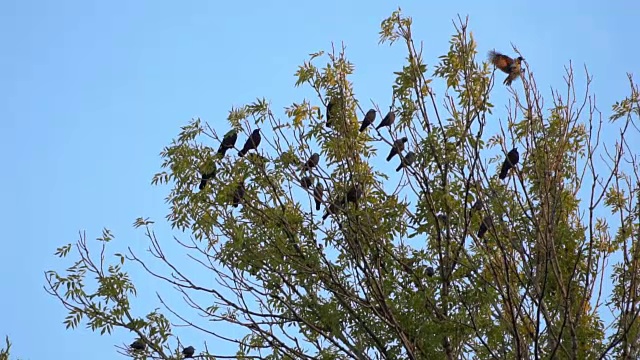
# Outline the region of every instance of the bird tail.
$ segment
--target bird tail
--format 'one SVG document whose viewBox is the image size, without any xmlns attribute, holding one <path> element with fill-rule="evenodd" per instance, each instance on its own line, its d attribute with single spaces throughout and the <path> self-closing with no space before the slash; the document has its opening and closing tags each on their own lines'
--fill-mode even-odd
<svg viewBox="0 0 640 360">
<path fill-rule="evenodd" d="M 499 176 L 500 181 L 501 180 L 505 179 L 511 167 L 509 164 L 510 163 L 505 162 L 502 166 Z"/>
<path fill-rule="evenodd" d="M 377 130 L 378 130 L 384 126 L 381 124 L 377 126 L 376 129 Z"/>
<path fill-rule="evenodd" d="M 398 172 L 403 168 L 403 164 L 401 164 L 396 168 L 396 172 Z"/>
<path fill-rule="evenodd" d="M 227 149 L 226 147 L 220 146 L 217 152 L 218 155 L 221 155 L 221 157 L 224 157 L 226 153 Z"/>
<path fill-rule="evenodd" d="M 247 153 L 247 150 L 243 149 L 239 151 L 238 154 L 241 158 L 242 157 Z"/>
<path fill-rule="evenodd" d="M 207 180 L 206 179 L 202 179 L 199 185 L 199 190 L 203 190 L 205 187 L 207 183 Z"/>
<path fill-rule="evenodd" d="M 316 211 L 319 211 L 321 207 L 321 203 L 320 201 L 316 201 Z"/>
<path fill-rule="evenodd" d="M 390 153 L 386 159 L 387 163 L 389 161 L 394 157 L 395 153 L 391 152 L 393 153 Z"/>
<path fill-rule="evenodd" d="M 359 131 L 359 132 L 363 132 L 366 128 L 368 126 L 367 124 L 363 123 L 360 128 Z"/>
<path fill-rule="evenodd" d="M 328 211 L 323 215 L 322 219 L 323 221 L 327 219 L 330 214 Z"/>
</svg>

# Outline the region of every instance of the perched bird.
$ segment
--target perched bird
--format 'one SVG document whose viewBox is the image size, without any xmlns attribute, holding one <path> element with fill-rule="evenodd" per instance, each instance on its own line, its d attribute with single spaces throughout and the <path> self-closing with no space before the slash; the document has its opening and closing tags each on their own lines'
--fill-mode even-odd
<svg viewBox="0 0 640 360">
<path fill-rule="evenodd" d="M 444 224 L 446 224 L 448 221 L 448 216 L 445 214 L 438 214 L 437 217 L 438 220 Z"/>
<path fill-rule="evenodd" d="M 241 157 L 242 157 L 249 151 L 253 149 L 257 149 L 261 141 L 260 129 L 258 128 L 259 129 L 255 129 L 245 143 L 242 150 L 237 154 Z"/>
<path fill-rule="evenodd" d="M 518 56 L 515 60 L 507 56 L 493 50 L 488 53 L 489 60 L 499 69 L 508 75 L 503 84 L 510 86 L 512 82 L 520 76 L 522 72 L 521 65 L 523 58 Z"/>
<path fill-rule="evenodd" d="M 137 351 L 143 350 L 146 348 L 146 344 L 140 339 L 136 339 L 133 343 L 130 344 L 130 348 L 131 348 L 134 350 L 139 350 Z"/>
<path fill-rule="evenodd" d="M 416 158 L 416 154 L 412 151 L 409 151 L 406 156 L 401 157 L 401 164 L 396 168 L 396 172 L 399 172 L 403 167 L 407 167 L 412 165 Z"/>
<path fill-rule="evenodd" d="M 346 198 L 346 202 L 357 203 L 358 200 L 362 197 L 363 193 L 361 186 L 357 184 L 353 186 L 347 191 Z"/>
<path fill-rule="evenodd" d="M 386 157 L 386 161 L 390 161 L 396 154 L 401 153 L 404 149 L 404 145 L 408 140 L 407 136 L 402 138 L 394 141 L 393 145 L 387 158 Z"/>
<path fill-rule="evenodd" d="M 375 121 L 376 115 L 376 110 L 372 109 L 370 109 L 366 114 L 362 122 L 360 127 L 359 132 L 362 132 Z"/>
<path fill-rule="evenodd" d="M 319 162 L 320 156 L 318 153 L 313 153 L 311 156 L 304 165 L 303 170 L 307 171 L 311 171 L 311 169 L 317 166 Z"/>
<path fill-rule="evenodd" d="M 203 190 L 205 187 L 208 181 L 216 176 L 216 171 L 215 166 L 211 172 L 202 172 L 201 179 L 199 186 L 199 190 Z"/>
<path fill-rule="evenodd" d="M 312 185 L 312 181 L 311 177 L 307 176 L 305 176 L 301 178 L 300 183 L 303 188 L 306 189 L 310 188 Z"/>
<path fill-rule="evenodd" d="M 232 148 L 234 147 L 237 140 L 237 132 L 233 129 L 232 129 L 224 135 L 223 139 L 217 152 L 217 154 L 221 156 L 219 157 L 224 157 L 226 153 L 227 150 Z"/>
<path fill-rule="evenodd" d="M 392 127 L 390 126 L 394 123 L 396 116 L 395 112 L 391 111 L 383 118 L 383 119 L 380 124 L 376 127 L 376 130 L 378 130 L 383 127 L 385 126 Z"/>
<path fill-rule="evenodd" d="M 316 210 L 319 211 L 321 206 L 324 189 L 324 187 L 321 182 L 318 182 L 315 187 L 314 190 L 313 195 L 315 200 Z"/>
<path fill-rule="evenodd" d="M 508 152 L 507 157 L 503 163 L 499 176 L 501 180 L 505 179 L 507 175 L 509 170 L 515 166 L 519 161 L 519 154 L 517 148 L 513 148 L 512 150 Z"/>
<path fill-rule="evenodd" d="M 426 268 L 426 275 L 430 277 L 434 276 L 435 274 L 435 269 L 432 267 L 430 266 Z"/>
<path fill-rule="evenodd" d="M 483 202 L 479 199 L 475 201 L 470 210 L 470 216 L 474 214 L 477 211 L 481 210 L 483 206 Z"/>
<path fill-rule="evenodd" d="M 233 207 L 238 207 L 238 206 L 243 199 L 245 194 L 245 189 L 244 182 L 241 182 L 237 187 L 233 195 Z"/>
<path fill-rule="evenodd" d="M 326 213 L 323 215 L 322 219 L 323 221 L 332 214 L 335 214 L 337 210 L 337 205 L 333 202 L 331 202 L 327 209 Z"/>
<path fill-rule="evenodd" d="M 483 238 L 488 229 L 493 223 L 492 218 L 488 215 L 483 218 L 483 219 L 480 225 L 477 235 L 479 238 Z"/>
<path fill-rule="evenodd" d="M 195 354 L 195 348 L 192 346 L 190 346 L 183 349 L 182 354 L 183 354 L 185 358 L 193 358 L 194 352 Z"/>
<path fill-rule="evenodd" d="M 335 101 L 332 99 L 330 99 L 327 105 L 326 110 L 326 125 L 327 127 L 331 127 L 333 122 L 333 116 L 332 112 L 335 106 Z"/>
</svg>

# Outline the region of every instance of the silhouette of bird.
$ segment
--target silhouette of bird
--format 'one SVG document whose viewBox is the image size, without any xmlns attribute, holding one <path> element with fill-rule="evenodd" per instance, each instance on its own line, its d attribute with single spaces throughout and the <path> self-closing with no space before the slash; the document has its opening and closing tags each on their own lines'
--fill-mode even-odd
<svg viewBox="0 0 640 360">
<path fill-rule="evenodd" d="M 139 350 L 137 351 L 143 350 L 146 348 L 146 344 L 140 339 L 136 339 L 136 340 L 128 346 L 134 350 Z"/>
<path fill-rule="evenodd" d="M 505 160 L 502 165 L 499 177 L 501 180 L 505 179 L 510 169 L 514 167 L 519 161 L 519 154 L 517 148 L 514 148 L 510 151 L 509 151 Z"/>
<path fill-rule="evenodd" d="M 255 129 L 245 143 L 242 150 L 237 154 L 241 157 L 242 157 L 249 151 L 253 149 L 257 149 L 261 141 L 260 129 L 258 128 L 259 129 Z"/>
<path fill-rule="evenodd" d="M 188 346 L 190 347 L 187 347 L 182 350 L 182 354 L 183 354 L 185 358 L 193 358 L 194 352 L 195 354 L 195 348 L 192 346 Z"/>
<path fill-rule="evenodd" d="M 426 275 L 430 277 L 434 276 L 435 274 L 435 269 L 432 267 L 430 266 L 426 268 Z"/>
<path fill-rule="evenodd" d="M 378 130 L 383 127 L 385 126 L 392 127 L 390 126 L 394 123 L 396 116 L 395 112 L 391 111 L 383 118 L 383 119 L 380 124 L 376 127 L 376 130 Z"/>
<path fill-rule="evenodd" d="M 331 202 L 322 218 L 323 221 L 332 214 L 335 214 L 337 210 L 337 205 L 334 203 L 336 202 Z"/>
<path fill-rule="evenodd" d="M 347 191 L 346 198 L 346 202 L 357 203 L 358 200 L 362 197 L 363 193 L 361 186 L 357 184 L 353 186 Z"/>
<path fill-rule="evenodd" d="M 305 176 L 301 178 L 300 183 L 303 188 L 306 189 L 310 188 L 312 185 L 312 181 L 311 177 L 307 176 Z"/>
<path fill-rule="evenodd" d="M 509 86 L 513 83 L 512 82 L 520 76 L 522 72 L 521 63 L 524 59 L 521 57 L 516 58 L 515 60 L 509 57 L 494 50 L 488 52 L 489 60 L 499 69 L 508 75 L 502 84 Z"/>
<path fill-rule="evenodd" d="M 203 172 L 201 176 L 201 180 L 199 186 L 199 190 L 203 190 L 207 184 L 208 180 L 209 180 L 216 177 L 216 171 L 215 166 L 211 172 Z"/>
<path fill-rule="evenodd" d="M 332 99 L 330 99 L 328 105 L 327 103 L 326 112 L 326 127 L 331 127 L 333 123 L 333 116 L 332 112 L 335 106 L 335 101 Z"/>
<path fill-rule="evenodd" d="M 479 238 L 483 238 L 488 229 L 493 223 L 492 218 L 488 215 L 483 218 L 483 219 L 480 225 L 477 235 Z"/>
<path fill-rule="evenodd" d="M 376 110 L 372 109 L 370 109 L 366 114 L 362 122 L 360 127 L 359 132 L 362 132 L 375 121 L 376 115 Z"/>
<path fill-rule="evenodd" d="M 399 172 L 403 167 L 407 167 L 412 165 L 416 158 L 416 154 L 412 151 L 409 151 L 406 156 L 401 157 L 401 164 L 396 168 L 396 172 Z"/>
<path fill-rule="evenodd" d="M 233 129 L 232 129 L 224 135 L 224 136 L 217 153 L 220 157 L 224 157 L 228 149 L 230 149 L 234 147 L 237 140 L 237 132 Z"/>
<path fill-rule="evenodd" d="M 321 182 L 318 182 L 315 187 L 313 195 L 315 200 L 316 210 L 319 211 L 321 206 L 324 189 L 324 187 Z"/>
<path fill-rule="evenodd" d="M 404 149 L 404 145 L 408 140 L 407 136 L 402 138 L 394 141 L 393 145 L 387 158 L 386 157 L 386 161 L 390 161 L 396 154 L 401 153 Z"/>
<path fill-rule="evenodd" d="M 241 182 L 237 187 L 233 195 L 233 207 L 238 207 L 238 206 L 243 199 L 245 195 L 245 189 L 244 182 Z"/>
<path fill-rule="evenodd" d="M 470 216 L 472 216 L 476 211 L 480 211 L 481 210 L 483 206 L 483 202 L 479 199 L 475 201 L 470 210 Z"/>
<path fill-rule="evenodd" d="M 320 156 L 318 153 L 313 153 L 309 159 L 308 159 L 303 168 L 304 171 L 311 171 L 311 169 L 317 166 L 319 162 Z"/>
</svg>

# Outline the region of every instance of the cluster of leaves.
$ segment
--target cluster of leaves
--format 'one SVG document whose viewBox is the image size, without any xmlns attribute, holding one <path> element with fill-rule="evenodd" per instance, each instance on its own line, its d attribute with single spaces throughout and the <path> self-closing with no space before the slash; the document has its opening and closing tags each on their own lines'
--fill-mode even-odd
<svg viewBox="0 0 640 360">
<path fill-rule="evenodd" d="M 411 30 L 412 20 L 397 11 L 381 23 L 381 43 L 403 42 L 407 50 L 406 64 L 396 73 L 390 108 L 400 116 L 391 129 L 358 131 L 365 112 L 349 79 L 355 69 L 344 52 L 316 53 L 298 69 L 296 86 L 309 86 L 317 95 L 318 101 L 304 100 L 285 108 L 285 119 L 279 118 L 265 98 L 230 111 L 228 121 L 233 131 L 249 135 L 251 128 L 260 127 L 264 136 L 260 148 L 244 157 L 216 155 L 215 146 L 221 140 L 216 131 L 198 119 L 185 126 L 176 140 L 161 153 L 165 170 L 154 177 L 153 184 L 171 184 L 169 222 L 176 229 L 192 235 L 190 244 L 175 239 L 208 276 L 191 277 L 163 251 L 148 219 L 137 219 L 135 226 L 144 228 L 155 259 L 169 268 L 170 275 L 157 273 L 132 251 L 104 270 L 104 246 L 113 238 L 107 230 L 100 240 L 104 245 L 98 262 L 91 259 L 84 236 L 78 244 L 80 258 L 64 275 L 48 272 L 49 289 L 70 311 L 66 326 L 75 327 L 85 318 L 92 329 L 110 333 L 114 326 L 128 329 L 149 345 L 144 354 L 164 359 L 180 358 L 169 321 L 156 310 L 145 317 L 133 316 L 128 299 L 136 290 L 122 267 L 126 258 L 141 265 L 151 275 L 172 285 L 204 322 L 190 318 L 162 302 L 171 315 L 207 336 L 238 345 L 236 356 L 270 359 L 314 359 L 603 358 L 614 352 L 623 358 L 638 357 L 638 252 L 632 237 L 638 236 L 638 168 L 625 136 L 635 128 L 640 99 L 632 81 L 632 95 L 614 106 L 612 120 L 622 122 L 619 140 L 604 165 L 597 165 L 602 123 L 588 86 L 583 100 L 576 97 L 573 70 L 567 68 L 567 98 L 552 92 L 553 106 L 546 111 L 531 70 L 510 89 L 512 99 L 505 125 L 487 138 L 487 117 L 497 124 L 490 98 L 493 87 L 492 69 L 486 61 L 477 61 L 477 45 L 464 20 L 459 19 L 448 50 L 429 76 L 421 45 L 415 45 Z M 363 189 L 362 197 L 329 214 L 326 220 L 315 210 L 313 189 L 300 186 L 301 165 L 314 153 L 321 154 L 321 163 L 310 172 L 314 183 L 323 185 L 325 210 L 357 184 Z M 376 161 L 377 150 L 387 152 L 401 137 L 408 137 L 407 148 L 416 153 L 416 160 L 396 175 L 386 173 L 387 164 Z M 614 254 L 623 254 L 612 275 L 614 288 L 606 305 L 616 319 L 604 324 L 602 295 L 605 268 Z M 507 149 L 521 147 L 521 163 L 501 182 L 492 163 L 503 160 Z M 237 340 L 209 326 L 213 321 L 246 329 L 247 335 Z M 200 192 L 194 190 L 207 166 L 213 163 L 219 171 Z M 608 208 L 621 219 L 614 238 L 602 210 Z M 241 208 L 228 206 L 240 182 L 246 184 Z M 85 283 L 88 273 L 99 279 L 96 291 L 88 291 Z M 331 127 L 326 123 L 328 99 L 335 103 Z M 499 155 L 484 161 L 492 147 L 500 147 Z M 433 88 L 439 84 L 446 90 L 438 99 Z M 207 345 L 200 358 L 215 358 Z M 485 237 L 476 233 L 483 223 L 488 228 Z M 57 252 L 65 257 L 71 249 L 71 244 Z M 629 161 L 630 173 L 623 171 L 623 158 Z M 590 204 L 579 201 L 585 190 Z M 142 356 L 123 347 L 122 353 Z M 206 294 L 209 304 L 198 294 Z"/>
</svg>

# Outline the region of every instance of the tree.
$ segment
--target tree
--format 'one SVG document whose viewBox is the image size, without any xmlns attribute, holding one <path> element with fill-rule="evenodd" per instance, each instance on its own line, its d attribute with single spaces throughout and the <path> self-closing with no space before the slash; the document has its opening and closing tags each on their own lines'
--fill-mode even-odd
<svg viewBox="0 0 640 360">
<path fill-rule="evenodd" d="M 229 111 L 228 128 L 214 129 L 199 119 L 190 122 L 162 153 L 164 170 L 154 177 L 153 184 L 171 184 L 169 222 L 191 240 L 174 239 L 219 285 L 188 276 L 163 249 L 169 240 L 157 237 L 152 220 L 139 218 L 134 225 L 144 231 L 156 260 L 152 265 L 135 253 L 115 254 L 116 262 L 108 266 L 107 247 L 115 238 L 107 229 L 99 239 L 98 256 L 93 255 L 84 233 L 76 244 L 58 248 L 57 255 L 65 258 L 73 249 L 80 257 L 66 273 L 47 272 L 47 290 L 68 308 L 67 327 L 76 327 L 84 320 L 93 330 L 127 329 L 147 347 L 134 351 L 125 345 L 119 351 L 137 358 L 177 359 L 186 345 L 196 346 L 195 358 L 324 359 L 566 359 L 639 358 L 640 337 L 638 324 L 640 259 L 638 244 L 639 178 L 637 152 L 627 139 L 638 131 L 640 93 L 630 74 L 630 96 L 613 105 L 608 126 L 619 130 L 611 145 L 601 136 L 604 122 L 590 89 L 591 77 L 585 69 L 585 94 L 578 95 L 572 65 L 567 66 L 564 89 L 554 90 L 545 102 L 526 59 L 508 71 L 512 80 L 506 125 L 492 114 L 491 91 L 504 81 L 489 60 L 478 54 L 467 20 L 457 19 L 449 50 L 429 74 L 421 52 L 411 33 L 412 20 L 397 11 L 381 23 L 380 43 L 401 44 L 407 49 L 406 65 L 397 72 L 390 109 L 398 118 L 389 128 L 358 130 L 369 107 L 355 97 L 350 77 L 355 69 L 343 50 L 315 53 L 298 69 L 296 86 L 310 86 L 318 97 L 288 106 L 283 117 L 264 99 Z M 160 300 L 167 315 L 155 310 L 145 316 L 135 315 L 128 298 L 137 293 L 124 268 L 133 264 L 144 267 L 151 277 L 170 284 L 200 316 L 187 317 Z M 235 129 L 242 145 L 257 128 L 263 134 L 260 144 L 243 157 L 216 154 L 223 134 Z M 198 339 L 178 339 L 169 318 L 199 330 L 204 338 L 237 344 L 237 354 L 216 354 L 215 344 L 197 344 Z M 397 139 L 408 138 L 400 157 L 378 167 L 369 159 L 386 155 Z M 211 330 L 211 321 L 245 329 L 246 336 L 237 339 Z M 509 150 L 518 147 L 519 162 L 510 164 L 505 181 L 497 178 Z M 214 162 L 218 174 L 198 192 L 204 165 Z M 388 180 L 411 150 L 416 157 L 399 172 L 400 182 Z M 314 187 L 323 184 L 322 210 L 315 211 Z M 318 165 L 307 170 L 305 164 L 314 152 L 321 154 Z M 500 128 L 493 136 L 484 132 L 491 126 Z M 437 96 L 434 87 L 447 88 L 443 95 Z M 167 272 L 158 272 L 155 265 L 167 265 Z M 326 123 L 329 100 L 331 123 Z M 375 105 L 378 114 L 389 114 Z"/>
</svg>

